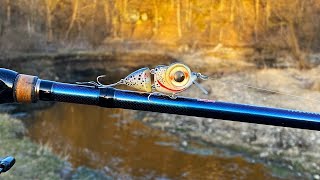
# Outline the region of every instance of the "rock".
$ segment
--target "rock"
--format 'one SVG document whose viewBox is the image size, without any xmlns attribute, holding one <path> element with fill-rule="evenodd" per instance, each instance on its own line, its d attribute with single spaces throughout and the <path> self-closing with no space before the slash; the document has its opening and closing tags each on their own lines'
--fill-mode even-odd
<svg viewBox="0 0 320 180">
<path fill-rule="evenodd" d="M 186 141 L 182 141 L 181 145 L 185 147 L 189 146 L 188 145 L 188 142 Z"/>
<path fill-rule="evenodd" d="M 105 172 L 102 172 L 98 170 L 96 170 L 82 166 L 76 169 L 74 174 L 72 175 L 71 179 L 104 179 L 109 180 L 113 179 L 112 177 L 105 174 Z"/>
<path fill-rule="evenodd" d="M 318 53 L 314 53 L 316 54 L 310 54 L 308 57 L 309 62 L 314 65 L 319 65 L 320 63 L 320 54 Z"/>
<path fill-rule="evenodd" d="M 261 152 L 259 156 L 262 158 L 270 156 L 269 155 L 269 153 L 267 152 L 262 152 L 262 154 Z"/>
<path fill-rule="evenodd" d="M 70 179 L 72 175 L 73 168 L 72 168 L 71 164 L 66 162 L 64 165 L 65 166 L 61 169 L 60 174 L 61 179 Z"/>
<path fill-rule="evenodd" d="M 291 170 L 295 169 L 293 167 L 293 166 L 290 165 L 287 167 Z"/>
</svg>

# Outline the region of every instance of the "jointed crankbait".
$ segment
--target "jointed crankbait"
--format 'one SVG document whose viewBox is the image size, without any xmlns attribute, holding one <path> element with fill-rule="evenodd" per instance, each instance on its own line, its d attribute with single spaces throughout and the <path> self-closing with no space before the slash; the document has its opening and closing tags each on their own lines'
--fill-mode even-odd
<svg viewBox="0 0 320 180">
<path fill-rule="evenodd" d="M 104 75 L 97 77 L 97 82 L 89 81 L 91 82 L 76 82 L 79 84 L 88 84 L 93 85 L 99 88 L 110 87 L 117 85 L 122 84 L 129 86 L 141 91 L 146 92 L 153 94 L 165 94 L 172 98 L 175 98 L 177 93 L 184 91 L 189 88 L 193 83 L 199 88 L 206 94 L 209 93 L 195 81 L 199 78 L 205 80 L 209 78 L 200 73 L 192 72 L 189 67 L 181 63 L 174 63 L 168 66 L 160 65 L 155 68 L 150 70 L 148 67 L 142 68 L 135 71 L 119 81 L 113 84 L 105 85 L 99 82 L 99 78 L 106 76 Z M 153 75 L 154 82 L 152 85 L 151 75 Z"/>
</svg>

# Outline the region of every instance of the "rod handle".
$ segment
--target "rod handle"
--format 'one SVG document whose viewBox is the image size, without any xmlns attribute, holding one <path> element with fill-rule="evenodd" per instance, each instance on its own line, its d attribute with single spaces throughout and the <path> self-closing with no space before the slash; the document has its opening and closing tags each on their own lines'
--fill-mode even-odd
<svg viewBox="0 0 320 180">
<path fill-rule="evenodd" d="M 15 81 L 14 90 L 14 98 L 16 102 L 23 103 L 29 103 L 34 102 L 37 100 L 36 91 L 36 85 L 38 78 L 35 76 L 27 75 L 23 74 L 19 74 L 16 79 Z"/>
<path fill-rule="evenodd" d="M 11 103 L 15 102 L 24 103 L 29 103 L 37 101 L 37 94 L 36 96 L 37 91 L 36 84 L 38 81 L 38 77 L 29 75 L 21 74 L 11 70 L 3 68 L 0 68 L 0 103 Z"/>
</svg>

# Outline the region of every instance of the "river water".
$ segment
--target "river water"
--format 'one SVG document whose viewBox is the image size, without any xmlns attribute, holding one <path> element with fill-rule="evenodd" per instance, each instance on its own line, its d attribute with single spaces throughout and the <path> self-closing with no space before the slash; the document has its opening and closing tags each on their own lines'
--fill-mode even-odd
<svg viewBox="0 0 320 180">
<path fill-rule="evenodd" d="M 54 152 L 58 154 L 67 155 L 69 160 L 74 167 L 85 166 L 97 169 L 101 169 L 111 176 L 116 177 L 175 179 L 179 178 L 196 179 L 228 179 L 232 178 L 241 179 L 276 179 L 264 165 L 259 163 L 251 163 L 239 156 L 223 156 L 223 151 L 199 144 L 195 142 L 181 143 L 178 137 L 167 133 L 163 131 L 151 128 L 143 124 L 139 119 L 135 119 L 134 111 L 115 109 L 107 109 L 91 106 L 71 104 L 56 103 L 55 105 L 47 109 L 36 111 L 32 117 L 32 125 L 29 126 L 29 134 L 31 138 L 39 143 L 46 144 L 53 148 Z"/>
</svg>

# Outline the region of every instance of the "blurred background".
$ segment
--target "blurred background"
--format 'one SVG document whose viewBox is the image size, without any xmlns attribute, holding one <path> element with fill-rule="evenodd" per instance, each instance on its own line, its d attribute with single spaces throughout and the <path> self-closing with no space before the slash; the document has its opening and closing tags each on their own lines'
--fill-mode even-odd
<svg viewBox="0 0 320 180">
<path fill-rule="evenodd" d="M 192 87 L 181 95 L 190 97 L 294 109 L 315 112 L 320 112 L 320 66 L 320 2 L 316 0 L 153 0 L 146 1 L 132 0 L 0 0 L 0 67 L 11 69 L 21 73 L 39 76 L 40 78 L 70 83 L 95 80 L 98 75 L 105 74 L 104 83 L 114 83 L 140 67 L 153 68 L 159 64 L 167 65 L 177 61 L 189 65 L 192 71 L 199 72 L 210 76 L 210 80 L 200 82 L 209 91 L 209 95 L 203 95 L 199 89 Z M 320 132 L 201 118 L 117 109 L 108 109 L 74 104 L 41 102 L 31 105 L 5 104 L 0 106 L 0 156 L 13 155 L 17 160 L 16 165 L 7 173 L 0 176 L 6 179 L 320 179 Z M 281 94 L 248 87 L 253 86 L 283 92 Z M 289 94 L 299 96 L 295 97 L 283 94 Z M 118 88 L 126 89 L 125 85 Z"/>
</svg>

